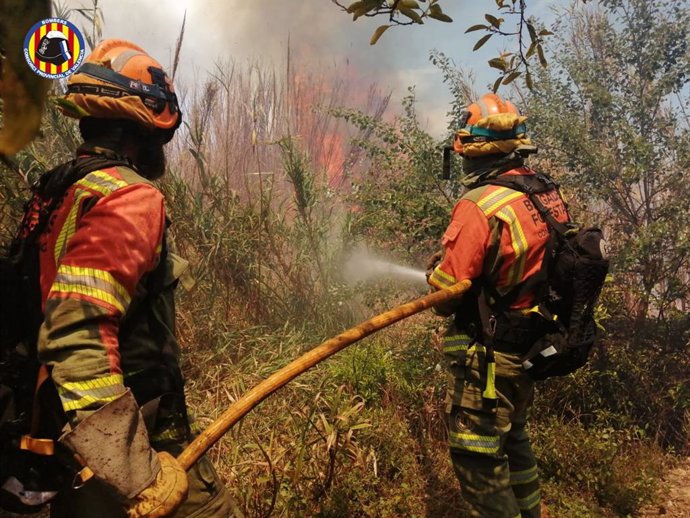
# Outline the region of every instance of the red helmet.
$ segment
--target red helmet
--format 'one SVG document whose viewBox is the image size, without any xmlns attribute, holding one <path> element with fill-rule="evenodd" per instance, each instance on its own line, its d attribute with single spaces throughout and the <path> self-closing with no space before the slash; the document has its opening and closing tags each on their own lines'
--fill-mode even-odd
<svg viewBox="0 0 690 518">
<path fill-rule="evenodd" d="M 62 105 L 64 113 L 73 117 L 91 116 L 101 118 L 115 118 L 132 120 L 151 130 L 166 130 L 171 135 L 181 123 L 182 117 L 173 85 L 159 63 L 138 46 L 126 40 L 110 39 L 103 41 L 96 46 L 80 68 L 67 80 L 67 94 Z M 77 109 L 70 109 L 70 105 L 76 105 Z"/>
</svg>

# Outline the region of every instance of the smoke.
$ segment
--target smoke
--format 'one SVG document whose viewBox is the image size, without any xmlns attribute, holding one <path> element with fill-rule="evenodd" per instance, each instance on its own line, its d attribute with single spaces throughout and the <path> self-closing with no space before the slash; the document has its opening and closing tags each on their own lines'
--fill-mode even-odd
<svg viewBox="0 0 690 518">
<path fill-rule="evenodd" d="M 347 282 L 354 284 L 363 282 L 394 278 L 418 286 L 426 286 L 426 276 L 424 270 L 413 268 L 395 263 L 374 255 L 366 248 L 362 248 L 353 252 L 346 261 L 344 267 L 344 276 Z"/>
<path fill-rule="evenodd" d="M 435 133 L 445 128 L 445 114 L 450 97 L 442 82 L 441 74 L 428 62 L 428 51 L 434 47 L 455 55 L 463 31 L 453 24 L 434 22 L 420 26 L 392 28 L 375 46 L 369 46 L 369 40 L 375 28 L 386 20 L 363 18 L 353 23 L 350 17 L 329 0 L 172 0 L 161 7 L 161 2 L 153 0 L 106 0 L 99 3 L 104 15 L 104 37 L 129 39 L 139 44 L 169 69 L 183 16 L 186 11 L 186 29 L 176 80 L 180 91 L 190 91 L 204 83 L 219 62 L 260 60 L 280 67 L 287 64 L 288 47 L 295 62 L 308 63 L 324 72 L 331 71 L 352 76 L 351 89 L 365 92 L 369 84 L 377 83 L 385 90 L 391 90 L 396 100 L 405 95 L 408 86 L 416 85 L 421 117 Z M 82 0 L 65 0 L 65 8 L 80 8 L 89 3 Z M 471 11 L 482 11 L 482 7 L 470 7 L 462 3 L 462 17 L 468 17 Z M 88 22 L 73 14 L 78 24 L 88 29 Z M 450 15 L 456 9 L 451 1 L 448 7 Z"/>
</svg>

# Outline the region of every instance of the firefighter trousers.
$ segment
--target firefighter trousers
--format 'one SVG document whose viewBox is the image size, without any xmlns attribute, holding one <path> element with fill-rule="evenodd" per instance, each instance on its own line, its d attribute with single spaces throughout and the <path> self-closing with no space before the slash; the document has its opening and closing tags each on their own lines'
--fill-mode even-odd
<svg viewBox="0 0 690 518">
<path fill-rule="evenodd" d="M 534 383 L 523 371 L 518 355 L 495 353 L 495 399 L 487 398 L 486 388 L 492 377 L 487 375 L 486 351 L 482 345 L 465 342 L 459 335 L 444 338 L 449 347 L 443 347 L 450 360 L 451 384 L 448 394 L 447 409 L 450 452 L 454 470 L 460 482 L 463 496 L 470 508 L 470 516 L 485 518 L 540 518 L 540 493 L 537 467 L 525 426 L 528 409 L 532 402 Z"/>
</svg>

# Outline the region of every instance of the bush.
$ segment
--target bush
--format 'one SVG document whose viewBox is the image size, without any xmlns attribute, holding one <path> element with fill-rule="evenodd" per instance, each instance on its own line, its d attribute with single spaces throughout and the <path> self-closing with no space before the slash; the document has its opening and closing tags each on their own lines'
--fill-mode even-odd
<svg viewBox="0 0 690 518">
<path fill-rule="evenodd" d="M 612 510 L 620 515 L 628 515 L 654 499 L 661 476 L 666 464 L 666 457 L 660 448 L 626 430 L 619 431 L 601 424 L 587 427 L 576 421 L 565 423 L 552 416 L 531 425 L 533 443 L 539 466 L 545 481 L 559 488 L 553 495 L 578 495 L 574 501 L 560 497 L 560 505 L 574 506 L 580 498 L 582 502 L 594 500 L 603 508 Z"/>
</svg>

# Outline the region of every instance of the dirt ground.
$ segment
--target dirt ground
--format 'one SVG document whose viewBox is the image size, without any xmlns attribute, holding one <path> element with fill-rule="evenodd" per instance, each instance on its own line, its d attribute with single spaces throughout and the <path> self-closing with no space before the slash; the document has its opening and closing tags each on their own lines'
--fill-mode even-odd
<svg viewBox="0 0 690 518">
<path fill-rule="evenodd" d="M 677 467 L 670 471 L 665 478 L 660 497 L 658 502 L 643 509 L 639 516 L 643 518 L 663 517 L 666 518 L 690 518 L 690 458 L 687 458 L 684 462 L 680 463 Z"/>
</svg>

